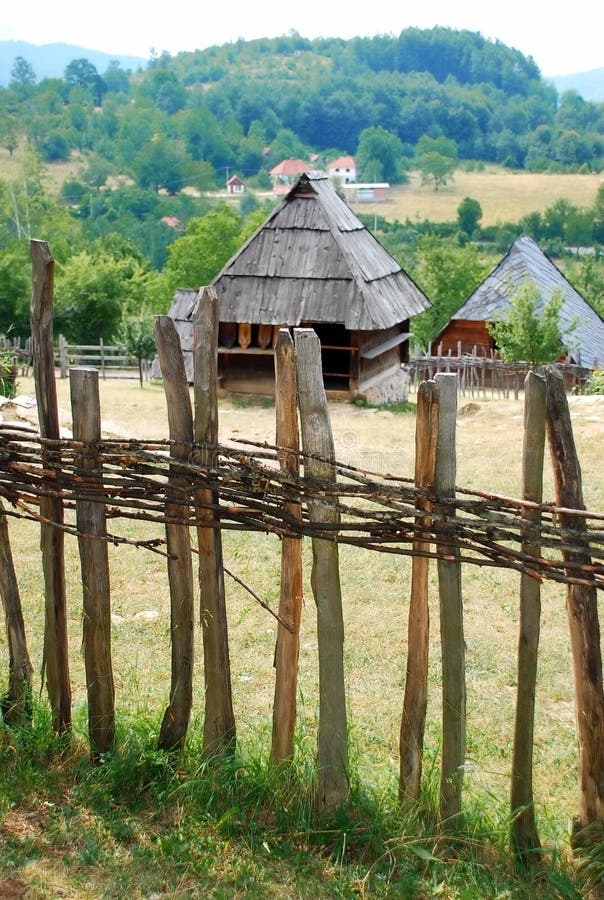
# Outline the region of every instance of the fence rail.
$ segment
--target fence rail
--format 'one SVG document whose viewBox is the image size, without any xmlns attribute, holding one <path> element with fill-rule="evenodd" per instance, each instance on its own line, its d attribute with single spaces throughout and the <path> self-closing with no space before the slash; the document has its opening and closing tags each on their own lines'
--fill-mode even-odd
<svg viewBox="0 0 604 900">
<path fill-rule="evenodd" d="M 57 349 L 55 351 L 55 361 L 59 368 L 61 378 L 67 378 L 69 367 L 73 365 L 90 365 L 98 368 L 103 379 L 114 377 L 123 377 L 139 378 L 139 363 L 136 358 L 124 353 L 123 346 L 104 344 L 102 337 L 97 344 L 69 344 L 64 337 L 60 335 Z M 143 360 L 141 370 L 142 377 L 148 381 L 150 364 L 148 360 Z"/>
</svg>

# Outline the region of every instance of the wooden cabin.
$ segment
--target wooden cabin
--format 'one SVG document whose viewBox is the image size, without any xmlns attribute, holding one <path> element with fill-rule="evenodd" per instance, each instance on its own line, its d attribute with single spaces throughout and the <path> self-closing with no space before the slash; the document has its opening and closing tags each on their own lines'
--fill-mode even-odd
<svg viewBox="0 0 604 900">
<path fill-rule="evenodd" d="M 430 302 L 402 268 L 352 212 L 325 176 L 303 174 L 281 203 L 212 281 L 219 300 L 220 319 L 218 360 L 220 384 L 226 391 L 274 394 L 274 346 L 279 327 L 313 327 L 321 340 L 325 389 L 346 395 L 361 394 L 376 402 L 395 402 L 406 398 L 406 380 L 400 364 L 407 362 L 411 318 L 428 307 Z M 192 328 L 190 321 L 197 291 L 177 291 L 170 313 L 181 335 L 188 374 L 192 379 Z"/>
<path fill-rule="evenodd" d="M 529 236 L 522 236 L 509 249 L 500 262 L 462 305 L 432 343 L 432 354 L 458 356 L 468 354 L 491 356 L 496 353 L 494 342 L 485 325 L 505 317 L 517 290 L 527 282 L 535 285 L 540 293 L 536 312 L 548 303 L 555 291 L 564 299 L 559 314 L 559 324 L 564 350 L 561 355 L 578 366 L 591 369 L 604 366 L 604 321 L 567 280 L 556 266 Z"/>
</svg>

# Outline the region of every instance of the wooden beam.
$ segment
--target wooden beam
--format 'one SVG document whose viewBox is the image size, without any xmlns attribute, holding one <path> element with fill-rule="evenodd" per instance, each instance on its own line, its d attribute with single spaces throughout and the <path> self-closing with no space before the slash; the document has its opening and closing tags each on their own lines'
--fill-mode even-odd
<svg viewBox="0 0 604 900">
<path fill-rule="evenodd" d="M 171 609 L 170 627 L 171 637 L 171 681 L 170 698 L 162 722 L 159 739 L 159 747 L 166 750 L 180 749 L 185 741 L 191 713 L 193 693 L 194 635 L 194 586 L 192 556 L 189 526 L 168 521 L 186 518 L 189 512 L 189 480 L 176 465 L 171 467 L 166 502 L 166 531 Z M 170 456 L 176 461 L 189 461 L 193 436 L 193 416 L 189 391 L 179 336 L 172 320 L 167 316 L 159 316 L 155 319 L 154 330 L 163 382 L 171 441 Z"/>
<path fill-rule="evenodd" d="M 279 618 L 291 626 L 291 632 L 279 623 L 275 653 L 275 693 L 274 697 L 271 760 L 276 764 L 292 758 L 296 718 L 296 704 L 300 625 L 302 605 L 302 538 L 283 536 L 282 540 Z M 297 476 L 299 472 L 299 438 L 297 408 L 297 389 L 296 366 L 293 341 L 287 328 L 279 331 L 275 351 L 276 405 L 276 442 L 281 470 Z M 285 509 L 286 513 L 297 519 L 301 519 L 301 508 L 299 503 L 287 503 Z"/>
<path fill-rule="evenodd" d="M 439 587 L 442 666 L 442 708 L 443 736 L 439 817 L 441 825 L 448 830 L 456 828 L 461 811 L 461 799 L 465 758 L 466 701 L 465 674 L 465 652 L 461 582 L 461 567 L 457 542 L 452 530 L 447 536 L 449 546 L 445 549 L 439 547 L 437 564 Z M 456 473 L 456 439 L 457 379 L 455 375 L 438 373 L 435 378 L 439 397 L 438 440 L 436 455 L 435 493 L 440 498 L 454 497 Z"/>
<path fill-rule="evenodd" d="M 71 728 L 71 689 L 69 672 L 63 524 L 64 520 L 63 502 L 58 492 L 52 492 L 40 498 L 41 532 L 41 546 L 45 588 L 44 667 L 54 730 L 63 732 Z M 54 364 L 53 334 L 52 325 L 54 285 L 54 260 L 46 242 L 31 240 L 30 245 L 32 268 L 31 321 L 33 365 L 41 437 L 58 441 L 60 434 Z M 47 476 L 52 485 L 60 468 L 60 459 L 54 450 L 46 452 L 45 465 Z"/>
<path fill-rule="evenodd" d="M 110 582 L 105 505 L 94 501 L 76 499 L 76 518 L 80 556 L 83 596 L 83 645 L 88 703 L 88 723 L 91 754 L 94 761 L 113 748 L 115 737 L 115 695 L 111 651 Z M 95 446 L 101 438 L 101 420 L 97 369 L 90 367 L 70 367 L 69 376 L 74 439 L 85 445 L 76 455 L 76 465 L 89 485 L 102 494 L 102 473 L 99 461 L 99 453 Z"/>
<path fill-rule="evenodd" d="M 400 769 L 399 798 L 402 802 L 407 798 L 419 799 L 421 783 L 423 743 L 427 703 L 428 672 L 429 627 L 428 582 L 430 560 L 425 554 L 430 550 L 430 539 L 421 537 L 413 542 L 414 555 L 412 561 L 411 592 L 408 621 L 407 664 L 403 710 L 400 732 Z M 420 383 L 417 396 L 417 409 L 415 455 L 415 484 L 417 488 L 432 492 L 434 490 L 439 413 L 438 391 L 434 381 Z M 419 497 L 416 503 L 418 511 L 417 524 L 429 530 L 431 522 L 430 502 Z"/>
<path fill-rule="evenodd" d="M 211 522 L 215 517 L 219 499 L 216 490 L 200 489 L 195 496 L 199 504 L 197 529 L 199 552 L 199 575 L 204 652 L 205 706 L 203 752 L 207 757 L 225 750 L 233 751 L 235 747 L 236 731 L 233 711 L 221 533 L 219 529 L 204 523 Z M 200 292 L 194 320 L 194 436 L 197 443 L 210 445 L 197 449 L 200 465 L 211 466 L 218 439 L 217 373 L 218 299 L 214 289 L 206 286 Z"/>
<path fill-rule="evenodd" d="M 337 542 L 312 538 L 313 560 L 311 581 L 317 612 L 319 675 L 318 785 L 316 800 L 318 810 L 333 809 L 348 798 L 347 720 L 343 654 L 344 628 Z M 299 403 L 305 476 L 322 480 L 336 480 L 334 444 L 321 369 L 321 351 L 319 339 L 313 329 L 294 329 Z M 338 525 L 340 518 L 338 509 L 317 499 L 309 502 L 308 516 L 312 522 Z"/>
<path fill-rule="evenodd" d="M 566 597 L 574 675 L 577 734 L 579 749 L 579 771 L 580 805 L 573 827 L 573 839 L 575 846 L 602 839 L 602 820 L 604 816 L 604 696 L 599 618 L 596 588 L 586 573 L 587 584 L 567 584 Z M 562 376 L 553 365 L 545 369 L 547 389 L 547 432 L 552 461 L 557 505 L 563 509 L 585 510 L 583 497 L 580 466 L 575 446 L 570 413 Z M 558 515 L 561 530 L 569 529 L 572 533 L 573 550 L 563 550 L 564 561 L 591 566 L 591 559 L 585 519 L 560 511 Z"/>
<path fill-rule="evenodd" d="M 520 582 L 520 622 L 519 626 L 517 692 L 510 798 L 511 814 L 511 840 L 515 855 L 522 864 L 538 862 L 540 858 L 540 842 L 536 825 L 533 794 L 533 755 L 535 700 L 541 605 L 539 579 L 523 573 Z M 523 499 L 540 504 L 543 498 L 543 471 L 546 425 L 546 386 L 544 378 L 530 371 L 524 382 L 525 400 L 523 462 Z M 539 510 L 524 508 L 521 515 L 525 523 L 521 551 L 531 557 L 538 558 L 542 552 L 537 530 L 542 517 Z"/>
</svg>

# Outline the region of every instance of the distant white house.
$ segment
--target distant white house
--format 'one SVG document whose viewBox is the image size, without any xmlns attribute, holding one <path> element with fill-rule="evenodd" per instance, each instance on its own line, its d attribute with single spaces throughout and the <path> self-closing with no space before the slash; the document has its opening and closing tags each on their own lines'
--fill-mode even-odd
<svg viewBox="0 0 604 900">
<path fill-rule="evenodd" d="M 242 194 L 245 190 L 245 186 L 242 180 L 236 175 L 232 175 L 228 180 L 226 185 L 227 193 L 232 194 Z"/>
<path fill-rule="evenodd" d="M 349 156 L 341 156 L 327 164 L 327 169 L 328 177 L 332 182 L 336 182 L 340 184 L 348 184 L 356 182 L 357 174 L 357 170 L 356 163 L 353 157 Z"/>
</svg>

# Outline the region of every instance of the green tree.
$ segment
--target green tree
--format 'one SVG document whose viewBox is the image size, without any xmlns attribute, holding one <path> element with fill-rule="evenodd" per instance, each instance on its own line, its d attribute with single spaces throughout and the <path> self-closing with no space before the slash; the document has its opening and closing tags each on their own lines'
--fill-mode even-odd
<svg viewBox="0 0 604 900">
<path fill-rule="evenodd" d="M 170 299 L 177 288 L 189 288 L 196 289 L 210 283 L 215 276 L 262 220 L 265 215 L 263 210 L 257 210 L 244 220 L 230 207 L 224 204 L 201 217 L 192 218 L 187 225 L 186 233 L 171 244 L 168 248 L 168 258 L 164 268 L 165 286 Z"/>
<path fill-rule="evenodd" d="M 115 234 L 96 241 L 74 254 L 61 267 L 56 276 L 55 307 L 55 330 L 62 333 L 71 341 L 77 343 L 97 343 L 101 336 L 106 342 L 116 338 L 122 318 L 149 306 L 149 296 L 153 298 L 152 305 L 156 305 L 158 275 L 148 270 L 135 249 L 119 235 Z"/>
<path fill-rule="evenodd" d="M 78 87 L 84 90 L 95 106 L 100 106 L 102 103 L 102 98 L 105 91 L 105 85 L 95 66 L 90 61 L 85 58 L 79 58 L 71 61 L 65 68 L 64 77 L 68 90 L 74 87 Z"/>
<path fill-rule="evenodd" d="M 29 254 L 29 247 L 26 241 L 11 240 L 10 242 L 2 242 L 0 253 L 0 334 L 6 334 L 10 331 L 14 335 L 25 339 L 30 333 L 30 324 L 31 262 Z"/>
<path fill-rule="evenodd" d="M 417 261 L 411 268 L 411 273 L 418 284 L 432 303 L 432 307 L 414 318 L 412 327 L 416 348 L 426 349 L 447 323 L 453 314 L 483 279 L 490 269 L 490 264 L 483 261 L 476 246 L 472 243 L 461 247 L 456 241 L 429 234 L 419 238 L 417 245 Z"/>
<path fill-rule="evenodd" d="M 371 126 L 360 133 L 355 159 L 359 170 L 361 180 L 372 182 L 384 180 L 390 183 L 404 183 L 406 177 L 403 172 L 401 164 L 404 150 L 401 140 L 394 134 L 389 132 L 381 126 Z"/>
<path fill-rule="evenodd" d="M 457 219 L 459 228 L 461 232 L 471 238 L 478 227 L 478 224 L 482 216 L 482 209 L 480 203 L 476 200 L 466 196 L 459 205 L 457 211 Z"/>
<path fill-rule="evenodd" d="M 12 157 L 19 144 L 19 124 L 17 116 L 6 113 L 0 115 L 0 140 L 2 144 L 8 151 L 10 156 Z"/>
<path fill-rule="evenodd" d="M 125 353 L 137 359 L 139 371 L 139 377 L 140 387 L 143 388 L 143 362 L 152 359 L 157 351 L 153 331 L 153 316 L 145 311 L 137 314 L 126 316 L 122 319 L 117 331 L 117 342 L 124 349 Z"/>
<path fill-rule="evenodd" d="M 416 163 L 421 175 L 422 183 L 433 185 L 435 191 L 449 182 L 452 178 L 458 163 L 458 154 L 457 147 L 454 141 L 443 137 L 433 138 L 423 135 L 417 143 L 415 153 Z"/>
<path fill-rule="evenodd" d="M 533 369 L 553 362 L 560 357 L 563 351 L 562 337 L 559 325 L 559 314 L 564 299 L 556 291 L 540 310 L 540 292 L 533 280 L 527 280 L 513 293 L 508 314 L 503 318 L 486 326 L 505 362 L 525 362 Z M 570 336 L 568 332 L 564 340 Z"/>
<path fill-rule="evenodd" d="M 604 182 L 599 186 L 593 208 L 593 236 L 594 240 L 604 245 Z"/>
<path fill-rule="evenodd" d="M 604 258 L 600 255 L 581 255 L 574 259 L 566 259 L 564 263 L 565 275 L 582 296 L 590 303 L 600 316 L 604 319 Z"/>
<path fill-rule="evenodd" d="M 142 147 L 134 161 L 134 169 L 138 182 L 142 187 L 151 188 L 157 192 L 162 186 L 171 194 L 175 194 L 185 185 L 185 166 L 188 159 L 182 144 L 171 141 L 161 135 L 155 135 L 149 142 Z"/>
<path fill-rule="evenodd" d="M 23 56 L 17 56 L 14 61 L 11 71 L 11 79 L 8 86 L 13 90 L 20 101 L 25 100 L 33 94 L 37 80 L 35 72 L 31 64 Z"/>
</svg>

